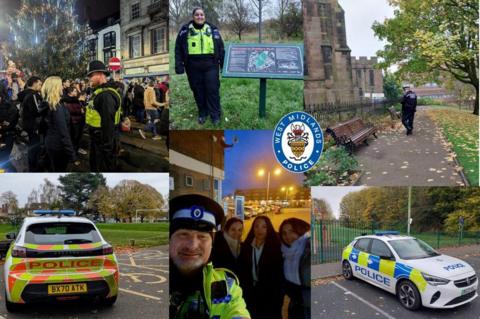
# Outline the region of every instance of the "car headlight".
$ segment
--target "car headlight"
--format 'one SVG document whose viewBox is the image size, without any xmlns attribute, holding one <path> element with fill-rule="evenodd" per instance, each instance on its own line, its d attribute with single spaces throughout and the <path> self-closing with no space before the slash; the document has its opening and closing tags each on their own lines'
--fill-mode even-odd
<svg viewBox="0 0 480 319">
<path fill-rule="evenodd" d="M 430 284 L 434 286 L 443 285 L 449 284 L 450 280 L 434 276 L 423 273 L 422 274 L 423 278 Z"/>
</svg>

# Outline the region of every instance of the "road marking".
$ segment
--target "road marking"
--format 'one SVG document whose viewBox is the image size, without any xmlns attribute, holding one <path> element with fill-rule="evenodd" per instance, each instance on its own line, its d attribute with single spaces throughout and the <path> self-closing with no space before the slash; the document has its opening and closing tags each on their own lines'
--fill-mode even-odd
<svg viewBox="0 0 480 319">
<path fill-rule="evenodd" d="M 166 273 L 170 272 L 167 270 L 159 269 L 151 267 L 142 266 L 138 265 L 134 265 L 122 263 L 117 263 L 120 265 L 133 267 L 137 267 L 138 268 L 150 270 L 157 271 L 165 273 Z M 163 265 L 166 266 L 168 265 Z"/>
<path fill-rule="evenodd" d="M 129 255 L 130 262 L 132 266 L 136 266 L 136 264 L 134 260 L 132 255 Z"/>
<path fill-rule="evenodd" d="M 372 304 L 359 296 L 358 295 L 337 283 L 333 281 L 332 280 L 332 284 L 333 284 L 344 291 L 348 294 L 349 294 L 356 298 L 384 316 L 389 319 L 397 319 L 384 311 L 378 307 Z"/>
<path fill-rule="evenodd" d="M 147 284 L 160 284 L 165 282 L 168 280 L 164 277 L 159 275 L 147 273 L 127 273 L 125 274 L 121 273 L 121 276 L 127 276 L 131 278 L 135 283 L 138 283 L 143 282 Z M 158 280 L 156 281 L 144 281 L 138 278 L 140 277 L 144 277 L 145 276 L 149 276 L 154 277 Z"/>
<path fill-rule="evenodd" d="M 120 291 L 136 295 L 143 297 L 160 301 L 162 299 L 154 296 L 153 296 L 137 292 L 122 288 L 119 288 Z"/>
</svg>

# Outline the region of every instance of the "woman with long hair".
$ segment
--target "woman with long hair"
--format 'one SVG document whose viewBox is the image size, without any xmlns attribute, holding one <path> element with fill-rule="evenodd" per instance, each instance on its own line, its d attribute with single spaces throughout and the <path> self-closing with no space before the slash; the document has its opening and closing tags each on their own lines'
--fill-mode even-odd
<svg viewBox="0 0 480 319">
<path fill-rule="evenodd" d="M 231 270 L 238 276 L 239 264 L 238 259 L 240 255 L 241 247 L 241 240 L 244 225 L 242 220 L 237 217 L 233 217 L 228 219 L 222 231 L 215 234 L 215 237 L 212 250 L 211 260 L 215 268 L 225 268 Z"/>
<path fill-rule="evenodd" d="M 73 146 L 70 134 L 70 115 L 68 110 L 61 101 L 63 90 L 62 81 L 60 77 L 56 76 L 50 76 L 44 81 L 41 91 L 44 103 L 48 104 L 48 114 L 46 117 L 47 127 L 45 139 L 45 145 L 50 161 L 51 171 L 56 172 L 65 172 L 69 162 L 74 162 L 76 159 L 76 153 Z"/>
<path fill-rule="evenodd" d="M 305 319 L 310 318 L 310 270 L 311 264 L 310 255 L 310 238 L 309 233 L 310 227 L 309 223 L 297 218 L 290 218 L 283 221 L 279 229 L 280 237 L 282 244 L 281 248 L 284 260 L 283 265 L 285 280 L 285 293 L 289 296 L 290 300 L 288 311 L 288 319 Z"/>
<path fill-rule="evenodd" d="M 253 222 L 250 230 L 245 241 L 242 243 L 240 259 L 241 260 L 240 283 L 244 292 L 247 308 L 251 315 L 252 319 L 282 319 L 281 312 L 284 294 L 282 290 L 282 284 L 284 279 L 280 241 L 269 218 L 265 216 L 257 216 Z"/>
</svg>

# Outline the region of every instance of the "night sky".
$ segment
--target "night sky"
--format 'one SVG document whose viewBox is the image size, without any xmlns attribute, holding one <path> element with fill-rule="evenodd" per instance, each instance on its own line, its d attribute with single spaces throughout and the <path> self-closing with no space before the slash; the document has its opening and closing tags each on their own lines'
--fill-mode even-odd
<svg viewBox="0 0 480 319">
<path fill-rule="evenodd" d="M 224 134 L 226 142 L 230 144 L 236 135 L 239 141 L 231 148 L 225 149 L 225 178 L 223 184 L 223 196 L 233 193 L 234 189 L 255 188 L 266 188 L 267 182 L 267 176 L 262 177 L 258 177 L 257 173 L 260 168 L 267 170 L 276 168 L 281 166 L 277 161 L 274 155 L 272 145 L 272 130 L 225 130 Z M 282 173 L 278 176 L 271 175 L 270 186 L 271 188 L 286 186 L 293 184 L 302 184 L 304 179 L 304 175 L 290 172 L 282 168 Z"/>
</svg>

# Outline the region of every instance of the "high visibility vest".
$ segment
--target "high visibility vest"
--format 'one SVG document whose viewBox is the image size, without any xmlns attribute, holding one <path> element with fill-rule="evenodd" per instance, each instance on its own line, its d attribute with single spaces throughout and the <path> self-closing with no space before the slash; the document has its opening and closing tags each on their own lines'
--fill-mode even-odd
<svg viewBox="0 0 480 319">
<path fill-rule="evenodd" d="M 242 295 L 242 290 L 239 285 L 237 277 L 233 273 L 227 269 L 213 267 L 212 262 L 203 267 L 204 294 L 209 312 L 210 318 L 227 319 L 242 317 L 250 318 L 250 315 L 246 307 L 246 304 Z M 212 295 L 212 289 L 218 289 L 223 286 L 227 288 L 224 295 L 214 291 Z M 212 298 L 213 294 L 217 298 Z M 221 291 L 224 290 L 220 288 Z"/>
<path fill-rule="evenodd" d="M 187 37 L 188 49 L 188 54 L 191 55 L 210 54 L 214 54 L 214 42 L 212 32 L 212 30 L 210 26 L 205 23 L 202 29 L 198 30 L 194 28 L 193 24 L 190 23 Z"/>
<path fill-rule="evenodd" d="M 95 90 L 86 108 L 86 124 L 92 127 L 97 128 L 101 128 L 101 117 L 97 110 L 94 107 L 94 101 L 97 95 L 107 91 L 113 92 L 119 99 L 119 103 L 118 108 L 115 114 L 115 118 L 114 121 L 116 126 L 120 123 L 121 111 L 121 97 L 119 93 L 115 89 L 108 87 L 104 87 Z"/>
</svg>

